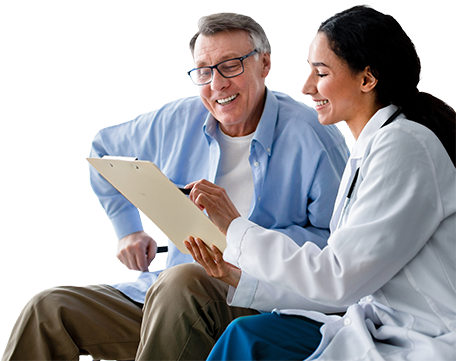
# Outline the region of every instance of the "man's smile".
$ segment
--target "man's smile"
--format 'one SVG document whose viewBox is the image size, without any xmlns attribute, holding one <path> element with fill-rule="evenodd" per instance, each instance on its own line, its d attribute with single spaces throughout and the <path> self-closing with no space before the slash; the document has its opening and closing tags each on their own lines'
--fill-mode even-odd
<svg viewBox="0 0 456 361">
<path fill-rule="evenodd" d="M 233 101 L 238 95 L 239 94 L 234 94 L 234 95 L 221 99 L 216 100 L 217 103 L 221 105 L 226 105 Z"/>
</svg>

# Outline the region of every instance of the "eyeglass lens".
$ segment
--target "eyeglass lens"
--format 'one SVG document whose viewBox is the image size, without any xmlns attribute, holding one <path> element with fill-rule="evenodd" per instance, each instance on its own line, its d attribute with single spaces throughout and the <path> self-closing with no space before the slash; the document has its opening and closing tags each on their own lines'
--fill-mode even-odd
<svg viewBox="0 0 456 361">
<path fill-rule="evenodd" d="M 234 77 L 241 74 L 243 71 L 243 65 L 241 59 L 231 59 L 233 60 L 228 60 L 221 63 L 217 65 L 217 69 L 221 75 L 227 78 Z M 210 82 L 212 78 L 212 72 L 213 70 L 209 67 L 204 67 L 193 70 L 190 74 L 193 81 L 197 84 L 204 84 Z"/>
</svg>

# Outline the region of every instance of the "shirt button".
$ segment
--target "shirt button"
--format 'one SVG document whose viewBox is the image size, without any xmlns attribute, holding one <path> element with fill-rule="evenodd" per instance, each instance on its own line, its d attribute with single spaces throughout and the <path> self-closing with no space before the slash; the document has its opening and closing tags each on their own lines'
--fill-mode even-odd
<svg viewBox="0 0 456 361">
<path fill-rule="evenodd" d="M 367 302 L 369 303 L 373 302 L 373 297 L 371 296 L 367 296 L 366 299 Z"/>
<path fill-rule="evenodd" d="M 255 161 L 254 164 L 255 167 L 258 167 L 260 165 L 258 161 Z"/>
<path fill-rule="evenodd" d="M 343 324 L 344 322 L 344 326 L 349 326 L 351 323 L 351 319 L 349 318 L 345 318 Z"/>
</svg>

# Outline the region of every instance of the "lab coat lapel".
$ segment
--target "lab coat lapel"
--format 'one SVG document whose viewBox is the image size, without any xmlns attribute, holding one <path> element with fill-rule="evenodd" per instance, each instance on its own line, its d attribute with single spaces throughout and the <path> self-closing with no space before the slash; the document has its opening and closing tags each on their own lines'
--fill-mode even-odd
<svg viewBox="0 0 456 361">
<path fill-rule="evenodd" d="M 339 222 L 348 192 L 350 186 L 353 180 L 355 174 L 358 167 L 361 162 L 361 158 L 350 158 L 349 164 L 350 170 L 347 165 L 343 175 L 336 200 L 334 209 L 330 224 L 330 229 L 331 233 L 335 231 L 338 227 Z"/>
<path fill-rule="evenodd" d="M 395 106 L 391 105 L 379 110 L 369 121 L 364 128 L 359 136 L 349 159 L 350 169 L 348 169 L 348 164 L 343 175 L 336 200 L 334 209 L 330 225 L 330 229 L 331 233 L 335 231 L 340 223 L 340 221 L 348 192 L 351 185 L 357 169 L 361 166 L 365 151 L 373 135 L 380 129 L 387 119 L 393 115 L 399 108 Z"/>
</svg>

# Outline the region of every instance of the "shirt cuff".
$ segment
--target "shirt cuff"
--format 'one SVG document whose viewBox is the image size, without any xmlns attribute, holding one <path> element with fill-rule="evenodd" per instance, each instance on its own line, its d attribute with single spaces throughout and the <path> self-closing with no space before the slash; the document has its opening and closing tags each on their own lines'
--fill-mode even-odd
<svg viewBox="0 0 456 361">
<path fill-rule="evenodd" d="M 257 226 L 256 224 L 242 217 L 239 217 L 232 221 L 227 231 L 226 239 L 227 243 L 227 247 L 224 252 L 223 255 L 224 260 L 238 267 L 239 267 L 239 259 L 241 255 L 241 247 L 243 239 L 247 231 L 251 228 Z"/>
<path fill-rule="evenodd" d="M 229 288 L 227 298 L 227 304 L 230 306 L 241 307 L 246 308 L 250 308 L 254 298 L 258 285 L 258 280 L 251 276 L 245 272 L 242 272 L 240 280 L 238 286 L 235 288 L 231 286 Z"/>
<path fill-rule="evenodd" d="M 119 240 L 128 235 L 135 232 L 142 231 L 143 227 L 141 221 L 138 210 L 135 208 L 130 208 L 116 215 L 117 216 L 110 217 L 110 219 L 114 228 L 116 235 Z"/>
</svg>

